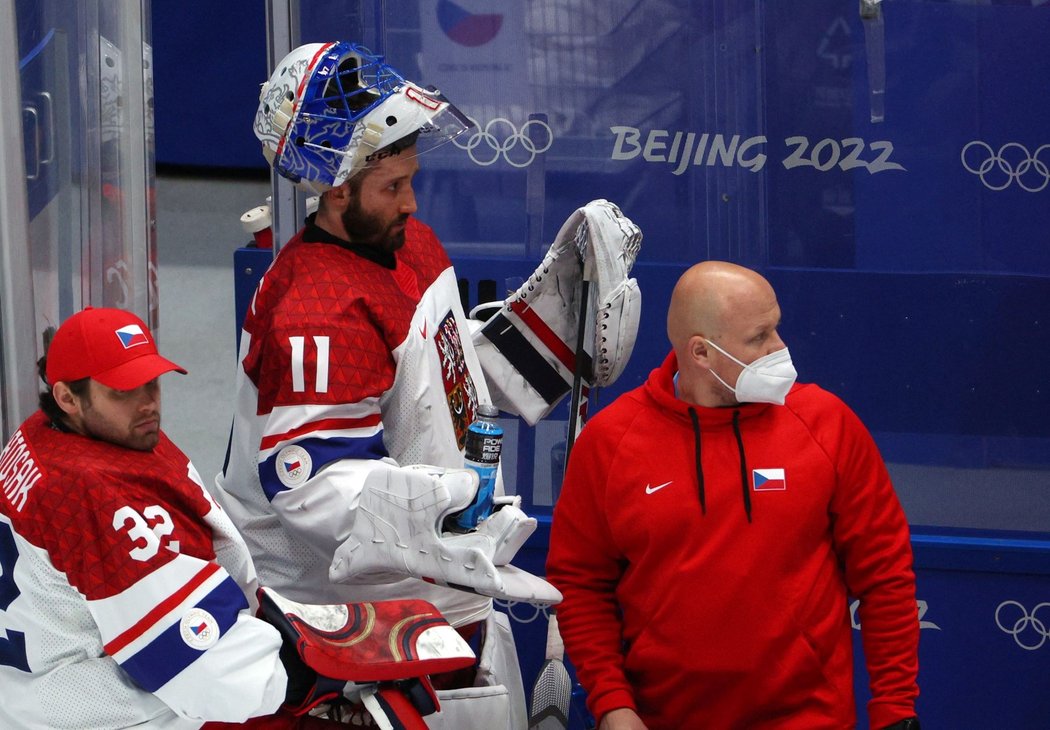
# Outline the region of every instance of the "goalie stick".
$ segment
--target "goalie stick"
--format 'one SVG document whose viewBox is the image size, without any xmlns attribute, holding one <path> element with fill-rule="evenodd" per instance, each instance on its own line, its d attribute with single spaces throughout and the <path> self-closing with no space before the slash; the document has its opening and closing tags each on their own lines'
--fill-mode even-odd
<svg viewBox="0 0 1050 730">
<path fill-rule="evenodd" d="M 566 440 L 565 463 L 566 469 L 572 447 L 582 428 L 585 417 L 586 399 L 584 393 L 584 385 L 585 377 L 589 378 L 592 373 L 584 373 L 585 364 L 588 360 L 586 350 L 587 330 L 591 322 L 590 312 L 591 284 L 595 277 L 594 257 L 588 254 L 587 248 L 589 240 L 588 222 L 585 217 L 577 229 L 575 237 L 575 247 L 581 259 L 583 268 L 581 280 L 581 287 L 573 380 L 570 393 L 570 409 Z"/>
<path fill-rule="evenodd" d="M 552 607 L 548 617 L 548 628 L 545 659 L 533 687 L 529 720 L 529 730 L 567 730 L 571 703 L 571 680 L 564 662 L 564 646 L 559 631 L 556 613 Z M 590 286 L 593 275 L 593 268 L 584 252 L 580 251 L 584 268 L 581 284 L 580 311 L 575 353 L 575 367 L 570 399 L 570 411 L 566 437 L 565 460 L 566 468 L 572 447 L 582 428 L 585 417 L 583 410 L 586 406 L 583 393 L 585 350 L 587 324 L 590 320 Z M 586 241 L 586 234 L 576 236 L 578 245 Z M 581 230 L 587 225 L 583 222 Z"/>
<path fill-rule="evenodd" d="M 573 381 L 570 393 L 570 408 L 566 439 L 565 458 L 566 467 L 571 450 L 585 420 L 583 411 L 586 407 L 586 401 L 584 397 L 583 376 L 584 363 L 586 355 L 584 349 L 586 325 L 589 306 L 590 281 L 585 277 L 581 284 L 580 323 L 575 353 L 575 364 Z"/>
<path fill-rule="evenodd" d="M 628 277 L 642 242 L 642 232 L 614 203 L 598 198 L 575 211 L 562 226 L 543 261 L 530 278 L 477 333 L 475 344 L 487 376 L 492 375 L 493 398 L 506 410 L 520 414 L 531 426 L 549 413 L 563 396 L 570 393 L 569 416 L 565 441 L 563 474 L 597 388 L 613 383 L 622 372 L 634 346 L 639 321 L 640 295 L 636 281 Z M 546 659 L 532 688 L 530 730 L 554 730 L 567 728 L 572 686 L 563 658 L 564 651 L 554 611 L 550 610 Z"/>
</svg>

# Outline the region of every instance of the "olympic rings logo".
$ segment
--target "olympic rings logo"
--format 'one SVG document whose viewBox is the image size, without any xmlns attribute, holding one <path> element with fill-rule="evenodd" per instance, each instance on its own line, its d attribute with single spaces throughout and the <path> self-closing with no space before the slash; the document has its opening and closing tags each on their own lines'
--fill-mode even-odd
<svg viewBox="0 0 1050 730">
<path fill-rule="evenodd" d="M 1008 600 L 1001 603 L 997 608 L 995 614 L 995 621 L 1000 630 L 1012 636 L 1017 644 L 1023 649 L 1033 651 L 1042 647 L 1050 638 L 1050 631 L 1047 624 L 1037 616 L 1038 611 L 1045 608 L 1050 608 L 1050 602 L 1039 603 L 1030 613 L 1020 602 Z M 1017 615 L 1013 608 L 1019 609 L 1021 615 L 1011 622 L 1009 621 Z M 1009 606 L 1011 610 L 1003 612 Z M 1033 633 L 1035 637 L 1029 638 Z"/>
<path fill-rule="evenodd" d="M 1050 144 L 1041 145 L 1032 155 L 1024 145 L 1012 141 L 1002 145 L 996 153 L 989 144 L 975 139 L 964 146 L 960 156 L 963 167 L 969 172 L 978 176 L 986 188 L 995 191 L 1005 190 L 1015 181 L 1021 188 L 1029 192 L 1039 192 L 1046 188 L 1050 181 L 1050 154 L 1046 155 L 1047 159 L 1042 159 L 1043 154 L 1050 150 Z"/>
<path fill-rule="evenodd" d="M 509 119 L 498 117 L 488 122 L 484 128 L 473 119 L 477 131 L 463 142 L 456 138 L 452 140 L 455 145 L 467 151 L 471 159 L 480 166 L 490 166 L 502 157 L 507 163 L 516 168 L 524 168 L 531 164 L 538 154 L 544 153 L 552 146 L 554 137 L 552 129 L 543 121 L 538 119 L 529 120 L 519 129 Z"/>
<path fill-rule="evenodd" d="M 519 623 L 526 624 L 534 622 L 542 615 L 547 620 L 549 617 L 547 608 L 541 608 L 533 604 L 511 600 L 493 599 L 494 604 L 506 611 L 512 621 Z"/>
</svg>

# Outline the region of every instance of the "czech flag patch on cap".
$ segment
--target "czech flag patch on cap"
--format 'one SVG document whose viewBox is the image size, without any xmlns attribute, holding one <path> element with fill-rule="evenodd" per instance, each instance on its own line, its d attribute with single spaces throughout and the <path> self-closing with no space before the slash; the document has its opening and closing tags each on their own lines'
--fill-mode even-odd
<svg viewBox="0 0 1050 730">
<path fill-rule="evenodd" d="M 137 345 L 148 344 L 149 340 L 139 325 L 135 324 L 130 324 L 115 331 L 124 348 L 128 349 Z"/>
</svg>

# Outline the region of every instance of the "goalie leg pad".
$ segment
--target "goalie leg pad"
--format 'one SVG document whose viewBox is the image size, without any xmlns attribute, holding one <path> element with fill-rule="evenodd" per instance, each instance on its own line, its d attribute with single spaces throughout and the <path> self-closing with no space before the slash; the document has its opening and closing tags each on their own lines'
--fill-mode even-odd
<svg viewBox="0 0 1050 730">
<path fill-rule="evenodd" d="M 519 730 L 527 725 L 527 714 L 523 684 L 508 615 L 494 609 L 486 620 L 484 643 L 481 648 L 475 687 L 438 691 L 441 707 L 440 713 L 425 718 L 430 730 L 461 730 L 465 728 L 482 728 L 494 730 Z"/>
</svg>

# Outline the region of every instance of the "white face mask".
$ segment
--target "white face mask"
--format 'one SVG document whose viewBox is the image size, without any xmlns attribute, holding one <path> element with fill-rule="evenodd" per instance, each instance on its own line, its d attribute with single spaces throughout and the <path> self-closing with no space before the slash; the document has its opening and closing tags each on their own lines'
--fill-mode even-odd
<svg viewBox="0 0 1050 730">
<path fill-rule="evenodd" d="M 712 341 L 705 338 L 706 342 L 724 355 L 743 367 L 737 379 L 735 388 L 726 383 L 713 369 L 710 371 L 719 382 L 735 394 L 737 400 L 742 403 L 746 402 L 769 403 L 782 405 L 797 376 L 787 347 L 768 354 L 755 360 L 751 364 L 746 364 L 736 358 Z"/>
</svg>

